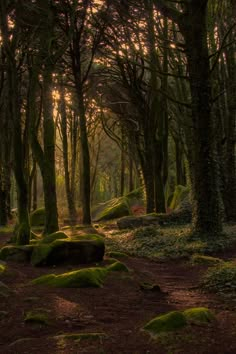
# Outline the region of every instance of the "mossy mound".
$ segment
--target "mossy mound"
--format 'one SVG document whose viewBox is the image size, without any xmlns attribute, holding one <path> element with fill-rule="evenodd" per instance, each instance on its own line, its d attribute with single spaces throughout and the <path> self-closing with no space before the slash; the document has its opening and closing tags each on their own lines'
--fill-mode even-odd
<svg viewBox="0 0 236 354">
<path fill-rule="evenodd" d="M 6 265 L 2 263 L 0 263 L 0 274 L 4 272 L 5 272 L 6 268 Z"/>
<path fill-rule="evenodd" d="M 99 210 L 95 218 L 95 221 L 102 221 L 109 220 L 122 217 L 123 216 L 130 215 L 131 211 L 126 197 L 121 197 L 119 198 L 115 198 L 99 206 L 100 212 Z"/>
<path fill-rule="evenodd" d="M 64 232 L 60 231 L 53 233 L 42 238 L 40 241 L 41 244 L 48 244 L 54 242 L 55 240 L 62 239 L 68 239 L 68 237 Z"/>
<path fill-rule="evenodd" d="M 144 326 L 144 330 L 148 331 L 154 337 L 161 333 L 165 332 L 169 332 L 177 330 L 187 325 L 187 322 L 185 317 L 184 314 L 178 311 L 173 311 L 166 314 L 161 315 L 153 319 Z"/>
<path fill-rule="evenodd" d="M 117 261 L 113 263 L 107 267 L 107 270 L 112 272 L 116 271 L 120 271 L 129 272 L 129 270 L 125 264 L 121 262 Z"/>
<path fill-rule="evenodd" d="M 77 235 L 76 237 L 63 239 L 57 239 L 50 243 L 44 243 L 42 242 L 35 246 L 32 255 L 31 259 L 31 263 L 36 266 L 41 265 L 69 264 L 85 264 L 102 261 L 104 255 L 105 247 L 103 238 L 97 235 Z"/>
<path fill-rule="evenodd" d="M 118 259 L 121 258 L 121 259 L 124 258 L 128 258 L 128 255 L 125 253 L 116 251 L 113 251 L 109 252 L 105 255 L 112 258 L 113 258 L 113 257 Z"/>
<path fill-rule="evenodd" d="M 185 186 L 179 185 L 178 184 L 175 188 L 175 189 L 172 200 L 171 199 L 170 208 L 172 209 L 176 209 L 179 205 L 180 207 L 181 202 L 189 195 L 189 188 Z"/>
<path fill-rule="evenodd" d="M 27 262 L 30 260 L 34 247 L 34 245 L 17 246 L 18 245 L 9 245 L 11 246 L 6 246 L 1 249 L 0 252 L 0 259 L 6 261 L 26 262 Z"/>
<path fill-rule="evenodd" d="M 200 308 L 191 308 L 184 311 L 183 314 L 184 315 L 186 320 L 188 323 L 197 324 L 202 324 L 211 322 L 215 320 L 215 317 L 213 313 L 207 308 L 203 307 L 198 307 Z"/>
<path fill-rule="evenodd" d="M 37 209 L 30 214 L 30 220 L 31 226 L 44 226 L 45 224 L 45 210 L 44 208 L 40 208 L 38 209 Z"/>
<path fill-rule="evenodd" d="M 79 342 L 83 340 L 91 340 L 89 339 L 95 340 L 97 339 L 102 340 L 100 339 L 105 338 L 108 336 L 104 333 L 71 333 L 67 334 L 62 334 L 54 337 L 55 339 L 62 340 L 72 340 L 76 342 Z"/>
<path fill-rule="evenodd" d="M 49 323 L 49 319 L 47 314 L 42 312 L 34 311 L 30 311 L 25 314 L 24 321 L 26 323 L 31 323 L 43 325 L 48 325 Z"/>
<path fill-rule="evenodd" d="M 208 291 L 213 292 L 217 292 L 222 294 L 227 293 L 231 293 L 235 295 L 236 283 L 236 263 L 230 262 L 224 262 L 220 264 L 219 265 L 209 269 L 208 270 L 203 278 L 202 283 L 202 287 Z"/>
<path fill-rule="evenodd" d="M 214 257 L 197 254 L 193 254 L 195 255 L 192 255 L 191 260 L 190 260 L 192 264 L 206 265 L 213 266 L 217 265 L 218 264 L 222 264 L 220 263 L 224 262 L 222 259 Z"/>
<path fill-rule="evenodd" d="M 91 268 L 83 269 L 65 273 L 59 275 L 51 274 L 34 279 L 31 283 L 34 284 L 42 284 L 62 288 L 84 288 L 93 287 L 97 288 L 102 287 L 104 281 L 108 271 L 104 268 L 94 267 L 96 268 Z"/>
</svg>

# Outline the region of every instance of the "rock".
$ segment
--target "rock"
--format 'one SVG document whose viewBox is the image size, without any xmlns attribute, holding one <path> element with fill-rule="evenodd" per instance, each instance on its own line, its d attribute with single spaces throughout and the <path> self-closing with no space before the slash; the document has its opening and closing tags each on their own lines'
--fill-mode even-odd
<svg viewBox="0 0 236 354">
<path fill-rule="evenodd" d="M 107 267 L 107 270 L 110 271 L 120 271 L 129 272 L 129 270 L 126 265 L 121 262 L 117 261 L 113 263 Z"/>
<path fill-rule="evenodd" d="M 48 325 L 49 323 L 48 315 L 45 313 L 37 311 L 30 311 L 25 314 L 24 321 L 26 323 L 31 323 L 43 325 Z"/>
<path fill-rule="evenodd" d="M 213 313 L 207 308 L 203 307 L 198 307 L 200 308 L 191 308 L 184 311 L 183 314 L 188 322 L 192 324 L 202 324 L 211 322 L 215 320 L 215 317 Z"/>
<path fill-rule="evenodd" d="M 119 258 L 117 259 L 122 258 L 126 258 L 130 257 L 125 253 L 116 251 L 112 251 L 105 254 L 107 255 L 105 256 L 113 258 L 113 257 L 115 258 Z"/>
<path fill-rule="evenodd" d="M 131 214 L 131 211 L 126 197 L 121 197 L 119 198 L 115 198 L 105 203 L 100 204 L 97 208 L 93 211 L 94 217 L 93 217 L 96 222 L 100 221 L 109 220 L 122 217 L 122 216 L 126 216 Z"/>
<path fill-rule="evenodd" d="M 30 220 L 31 226 L 44 226 L 45 222 L 45 210 L 44 208 L 40 208 L 38 209 L 37 209 L 30 214 Z"/>
<path fill-rule="evenodd" d="M 159 285 L 158 284 L 154 284 L 146 282 L 140 284 L 140 289 L 144 291 L 159 292 L 161 292 L 161 289 Z"/>
<path fill-rule="evenodd" d="M 34 245 L 27 245 L 23 246 L 11 245 L 12 246 L 7 246 L 3 247 L 0 251 L 0 259 L 3 260 L 21 262 L 26 262 L 30 260 L 31 255 L 33 251 Z"/>
<path fill-rule="evenodd" d="M 177 330 L 187 325 L 187 322 L 185 317 L 182 312 L 177 311 L 173 311 L 166 314 L 161 315 L 153 319 L 144 326 L 144 330 L 148 331 L 152 336 L 156 336 L 161 333 L 164 332 L 168 332 Z"/>
<path fill-rule="evenodd" d="M 104 281 L 106 277 L 108 272 L 106 268 L 93 267 L 95 268 L 90 268 L 78 270 L 66 273 L 61 274 L 59 275 L 51 274 L 34 279 L 31 283 L 34 284 L 42 284 L 62 288 L 77 288 L 98 287 L 102 287 Z"/>
<path fill-rule="evenodd" d="M 140 216 L 134 217 L 136 216 L 130 216 L 124 217 L 118 220 L 117 221 L 117 225 L 119 229 L 124 229 L 135 228 L 152 225 L 159 225 L 159 219 L 158 214 L 145 214 L 147 215 Z"/>
<path fill-rule="evenodd" d="M 60 231 L 53 233 L 44 237 L 40 240 L 40 244 L 48 244 L 54 242 L 55 240 L 62 239 L 68 239 L 68 236 L 63 232 Z"/>
<path fill-rule="evenodd" d="M 70 264 L 84 264 L 102 261 L 104 255 L 105 247 L 103 238 L 97 235 L 81 235 L 73 238 L 61 239 L 57 239 L 50 243 L 40 243 L 34 247 L 31 259 L 31 263 L 36 266 L 43 265 Z"/>
</svg>

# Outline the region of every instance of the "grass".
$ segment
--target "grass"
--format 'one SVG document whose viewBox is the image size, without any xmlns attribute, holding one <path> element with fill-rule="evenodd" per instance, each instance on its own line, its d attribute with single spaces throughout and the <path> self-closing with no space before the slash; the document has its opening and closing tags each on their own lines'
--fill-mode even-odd
<svg viewBox="0 0 236 354">
<path fill-rule="evenodd" d="M 196 254 L 201 255 L 207 255 L 227 249 L 234 243 L 236 243 L 236 233 L 228 230 L 226 233 L 216 237 L 212 236 L 212 237 L 193 234 L 189 226 L 180 226 L 176 225 L 175 227 L 163 227 L 163 228 L 152 226 L 144 227 L 133 231 L 121 230 L 108 233 L 106 239 L 106 248 L 107 252 L 124 252 L 130 255 L 149 258 L 153 260 L 164 260 L 184 258 L 185 259 L 190 259 L 192 255 Z"/>
</svg>

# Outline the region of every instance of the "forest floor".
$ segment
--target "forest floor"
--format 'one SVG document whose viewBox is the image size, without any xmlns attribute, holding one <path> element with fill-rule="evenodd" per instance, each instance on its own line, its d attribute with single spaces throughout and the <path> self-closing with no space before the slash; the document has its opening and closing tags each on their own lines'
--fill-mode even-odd
<svg viewBox="0 0 236 354">
<path fill-rule="evenodd" d="M 46 286 L 37 286 L 29 284 L 30 280 L 44 274 L 53 273 L 62 273 L 72 269 L 68 266 L 46 267 L 32 267 L 31 265 L 12 262 L 7 262 L 7 271 L 1 275 L 1 281 L 12 289 L 10 297 L 1 298 L 0 309 L 0 353 L 31 354 L 67 354 L 71 353 L 104 354 L 207 354 L 236 354 L 236 302 L 231 299 L 222 298 L 214 294 L 204 293 L 198 286 L 202 276 L 207 269 L 205 265 L 192 265 L 186 260 L 155 261 L 145 258 L 130 256 L 121 260 L 131 269 L 129 274 L 110 274 L 102 288 L 76 289 L 68 289 L 50 288 Z M 161 336 L 154 340 L 141 328 L 150 320 L 160 314 L 175 310 L 183 310 L 189 308 L 206 306 L 216 314 L 216 321 L 203 325 L 191 325 L 168 335 Z M 25 323 L 24 318 L 26 312 L 40 310 L 47 314 L 49 318 L 49 324 L 41 324 Z M 78 341 L 65 339 L 59 335 L 77 333 L 101 333 L 101 335 L 82 338 Z M 144 282 L 159 284 L 161 291 L 143 291 L 139 285 Z M 229 250 L 222 253 L 221 258 L 232 260 L 236 258 L 236 245 Z M 0 248 L 10 238 L 10 234 L 0 233 Z M 235 233 L 236 225 L 230 227 Z"/>
</svg>

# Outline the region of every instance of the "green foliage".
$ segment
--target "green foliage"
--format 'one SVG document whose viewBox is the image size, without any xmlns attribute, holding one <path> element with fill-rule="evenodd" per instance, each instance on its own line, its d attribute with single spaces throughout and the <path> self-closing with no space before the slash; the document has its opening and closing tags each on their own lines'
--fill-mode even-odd
<svg viewBox="0 0 236 354">
<path fill-rule="evenodd" d="M 207 308 L 203 307 L 198 307 L 200 308 L 191 308 L 184 311 L 183 313 L 188 323 L 196 324 L 207 323 L 211 322 L 216 319 L 215 318 L 214 314 Z"/>
<path fill-rule="evenodd" d="M 128 272 L 129 270 L 126 265 L 121 262 L 117 261 L 113 263 L 109 266 L 107 268 L 108 271 L 121 271 Z"/>
<path fill-rule="evenodd" d="M 185 186 L 179 185 L 175 187 L 175 189 L 174 194 L 172 200 L 170 204 L 170 208 L 172 209 L 176 209 L 184 199 L 188 196 L 189 192 L 189 188 Z"/>
<path fill-rule="evenodd" d="M 59 275 L 51 274 L 37 278 L 32 281 L 32 284 L 42 284 L 62 288 L 77 288 L 98 287 L 102 287 L 104 281 L 108 271 L 104 268 L 100 268 L 88 268 L 65 273 Z"/>
<path fill-rule="evenodd" d="M 223 262 L 223 260 L 219 258 L 208 256 L 196 254 L 194 254 L 191 258 L 191 263 L 193 264 L 206 265 L 213 266 Z"/>
<path fill-rule="evenodd" d="M 2 263 L 0 263 L 0 274 L 4 272 L 5 272 L 6 268 L 6 265 Z"/>
<path fill-rule="evenodd" d="M 208 270 L 203 278 L 202 284 L 203 288 L 211 292 L 226 293 L 235 293 L 236 287 L 236 264 L 232 262 L 225 262 L 215 267 Z"/>
<path fill-rule="evenodd" d="M 161 333 L 164 332 L 168 332 L 177 330 L 187 325 L 186 319 L 182 312 L 177 311 L 173 311 L 166 314 L 161 315 L 153 319 L 144 326 L 144 330 L 148 331 L 152 336 L 156 336 Z"/>
<path fill-rule="evenodd" d="M 30 214 L 30 220 L 31 226 L 44 226 L 45 222 L 45 210 L 44 208 L 40 208 L 38 209 L 37 209 Z"/>
<path fill-rule="evenodd" d="M 24 321 L 26 323 L 31 323 L 43 325 L 48 325 L 49 323 L 48 315 L 45 313 L 35 311 L 30 311 L 25 314 Z"/>
<path fill-rule="evenodd" d="M 131 255 L 143 257 L 147 257 L 151 259 L 158 260 L 174 259 L 183 258 L 188 259 L 195 254 L 201 255 L 213 253 L 229 248 L 236 240 L 236 234 L 231 232 L 227 234 L 206 236 L 205 235 L 193 234 L 190 228 L 177 225 L 174 227 L 164 227 L 148 226 L 131 231 L 123 230 L 110 233 L 106 240 L 106 248 L 108 252 L 125 252 Z"/>
</svg>

